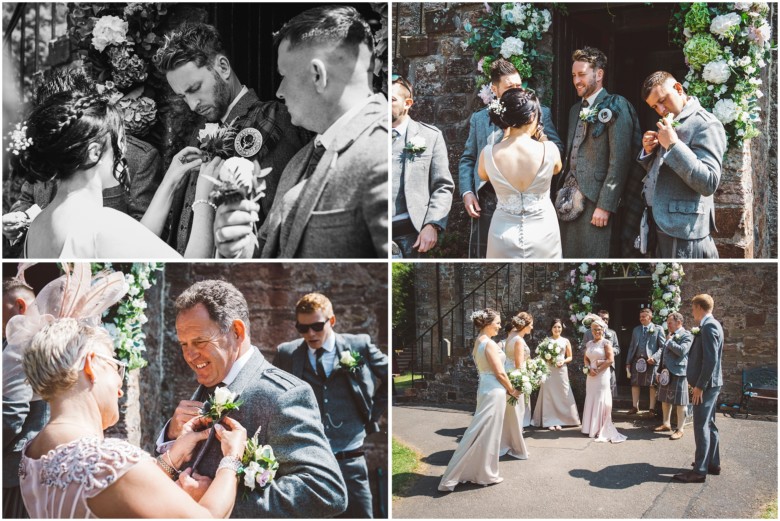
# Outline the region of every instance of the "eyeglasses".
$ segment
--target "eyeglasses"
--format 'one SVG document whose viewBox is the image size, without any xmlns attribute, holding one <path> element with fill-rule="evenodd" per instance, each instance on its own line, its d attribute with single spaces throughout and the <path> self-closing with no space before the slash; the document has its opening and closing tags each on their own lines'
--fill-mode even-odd
<svg viewBox="0 0 780 521">
<path fill-rule="evenodd" d="M 92 353 L 94 356 L 105 360 L 110 362 L 116 365 L 117 372 L 123 381 L 125 375 L 127 364 L 126 362 L 116 359 L 112 357 L 93 352 Z M 89 353 L 84 356 L 80 365 L 79 370 L 84 370 L 86 363 Z"/>
<path fill-rule="evenodd" d="M 317 322 L 309 324 L 301 324 L 296 321 L 295 327 L 298 332 L 302 334 L 307 333 L 310 329 L 316 332 L 320 332 L 324 330 L 325 325 L 330 319 L 330 317 L 327 321 L 321 322 Z"/>
</svg>

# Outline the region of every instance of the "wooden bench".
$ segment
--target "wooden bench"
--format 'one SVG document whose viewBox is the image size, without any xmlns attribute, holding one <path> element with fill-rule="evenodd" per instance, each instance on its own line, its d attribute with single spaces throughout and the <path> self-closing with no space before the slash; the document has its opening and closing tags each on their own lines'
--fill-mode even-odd
<svg viewBox="0 0 780 521">
<path fill-rule="evenodd" d="M 767 366 L 748 369 L 743 369 L 742 374 L 742 393 L 739 408 L 739 412 L 749 415 L 751 400 L 756 399 L 778 401 L 777 386 L 778 374 L 777 367 L 765 367 Z"/>
</svg>

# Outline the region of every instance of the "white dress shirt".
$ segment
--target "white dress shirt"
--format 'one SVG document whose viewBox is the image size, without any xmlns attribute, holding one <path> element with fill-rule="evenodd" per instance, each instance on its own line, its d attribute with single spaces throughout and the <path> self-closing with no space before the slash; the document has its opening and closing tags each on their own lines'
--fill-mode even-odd
<svg viewBox="0 0 780 521">
<path fill-rule="evenodd" d="M 242 97 L 248 92 L 248 88 L 246 86 L 242 86 L 242 88 L 234 99 L 228 107 L 225 113 L 221 119 L 221 123 L 226 123 L 226 120 L 231 111 Z"/>
</svg>

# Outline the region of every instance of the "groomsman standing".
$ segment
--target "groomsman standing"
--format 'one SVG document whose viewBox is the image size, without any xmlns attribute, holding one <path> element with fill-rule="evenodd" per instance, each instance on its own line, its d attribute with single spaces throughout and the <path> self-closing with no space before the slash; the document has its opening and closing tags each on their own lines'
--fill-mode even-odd
<svg viewBox="0 0 780 521">
<path fill-rule="evenodd" d="M 663 419 L 662 423 L 653 430 L 659 432 L 671 431 L 671 410 L 674 405 L 677 418 L 677 427 L 670 437 L 671 440 L 678 440 L 683 436 L 686 411 L 689 402 L 686 375 L 688 355 L 693 339 L 692 334 L 683 328 L 684 317 L 680 312 L 673 312 L 667 317 L 668 334 L 664 346 L 659 366 L 660 372 L 657 378 L 659 383 L 658 398 L 662 403 Z"/>
<path fill-rule="evenodd" d="M 609 258 L 618 249 L 612 245 L 614 216 L 618 209 L 638 142 L 634 149 L 633 136 L 638 140 L 639 123 L 634 107 L 622 96 L 608 93 L 603 87 L 607 58 L 598 48 L 586 47 L 573 53 L 572 77 L 574 86 L 580 99 L 570 110 L 567 144 L 568 155 L 564 167 L 568 175 L 573 175 L 585 199 L 583 212 L 572 221 L 561 221 L 561 235 L 564 258 Z"/>
<path fill-rule="evenodd" d="M 643 191 L 646 207 L 642 234 L 649 234 L 647 251 L 659 258 L 719 258 L 711 231 L 716 230 L 713 196 L 719 185 L 723 157 L 727 144 L 724 128 L 720 121 L 702 107 L 697 98 L 687 95 L 678 81 L 669 72 L 659 71 L 647 76 L 642 87 L 642 96 L 648 105 L 662 117 L 657 124 L 657 130 L 646 131 L 643 136 L 643 150 L 637 159 L 647 172 Z M 655 251 L 650 250 L 655 242 Z"/>
<path fill-rule="evenodd" d="M 497 202 L 496 194 L 491 184 L 478 178 L 478 159 L 482 150 L 486 145 L 500 142 L 504 135 L 501 129 L 491 123 L 486 107 L 472 114 L 469 127 L 469 134 L 459 164 L 459 189 L 467 214 L 472 218 L 469 251 L 469 258 L 485 258 L 490 224 Z M 500 58 L 491 63 L 491 91 L 499 100 L 505 91 L 512 88 L 522 88 L 522 79 L 517 69 L 508 61 Z M 563 157 L 564 150 L 562 142 L 552 121 L 551 112 L 548 107 L 542 105 L 542 121 L 546 138 L 555 143 Z"/>
<path fill-rule="evenodd" d="M 441 130 L 433 126 L 415 121 L 408 114 L 413 102 L 413 86 L 401 76 L 394 78 L 391 90 L 392 100 L 392 190 L 393 202 L 392 237 L 405 259 L 417 257 L 431 250 L 437 245 L 438 235 L 446 226 L 451 205 L 454 185 L 449 168 L 446 146 Z"/>
<path fill-rule="evenodd" d="M 634 328 L 627 356 L 625 368 L 629 372 L 632 389 L 632 408 L 628 414 L 638 414 L 641 387 L 647 387 L 649 391 L 649 411 L 654 411 L 656 403 L 656 392 L 655 383 L 657 371 L 657 367 L 663 352 L 664 338 L 663 328 L 652 323 L 653 312 L 647 308 L 643 308 L 639 315 L 640 325 Z"/>
<path fill-rule="evenodd" d="M 695 321 L 699 323 L 698 332 L 695 332 L 688 360 L 687 376 L 688 384 L 693 387 L 692 401 L 693 405 L 693 424 L 696 448 L 693 469 L 674 475 L 674 480 L 690 483 L 705 483 L 707 474 L 719 475 L 721 471 L 719 448 L 719 433 L 715 423 L 716 402 L 723 383 L 721 360 L 722 361 L 724 338 L 722 326 L 712 315 L 714 303 L 713 298 L 707 294 L 699 294 L 692 298 L 692 312 Z"/>
<path fill-rule="evenodd" d="M 296 304 L 296 328 L 303 339 L 280 344 L 274 364 L 307 382 L 315 392 L 325 432 L 340 468 L 348 490 L 347 509 L 340 517 L 353 518 L 373 518 L 373 507 L 367 467 L 362 446 L 366 435 L 379 431 L 379 419 L 387 410 L 388 359 L 371 341 L 368 335 L 339 334 L 333 330 L 336 320 L 331 302 L 323 294 L 311 293 L 301 298 Z"/>
</svg>

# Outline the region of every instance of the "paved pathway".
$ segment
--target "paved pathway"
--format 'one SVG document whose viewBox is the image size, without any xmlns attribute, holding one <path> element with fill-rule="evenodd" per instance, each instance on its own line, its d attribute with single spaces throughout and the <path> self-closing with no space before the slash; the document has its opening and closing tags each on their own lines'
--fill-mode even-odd
<svg viewBox="0 0 780 521">
<path fill-rule="evenodd" d="M 708 477 L 705 484 L 684 484 L 669 481 L 672 475 L 690 466 L 695 448 L 691 424 L 682 440 L 670 441 L 667 436 L 653 433 L 654 420 L 616 416 L 616 427 L 630 439 L 620 444 L 598 443 L 582 435 L 577 427 L 557 432 L 527 428 L 525 435 L 531 458 L 524 461 L 503 457 L 498 467 L 504 483 L 486 487 L 469 484 L 461 484 L 451 493 L 438 492 L 437 487 L 441 476 L 472 416 L 470 411 L 410 405 L 393 407 L 392 436 L 420 451 L 425 463 L 415 484 L 400 498 L 392 502 L 393 518 L 753 518 L 764 504 L 777 496 L 777 421 L 735 419 L 719 414 L 716 420 L 721 434 L 722 475 Z"/>
</svg>

